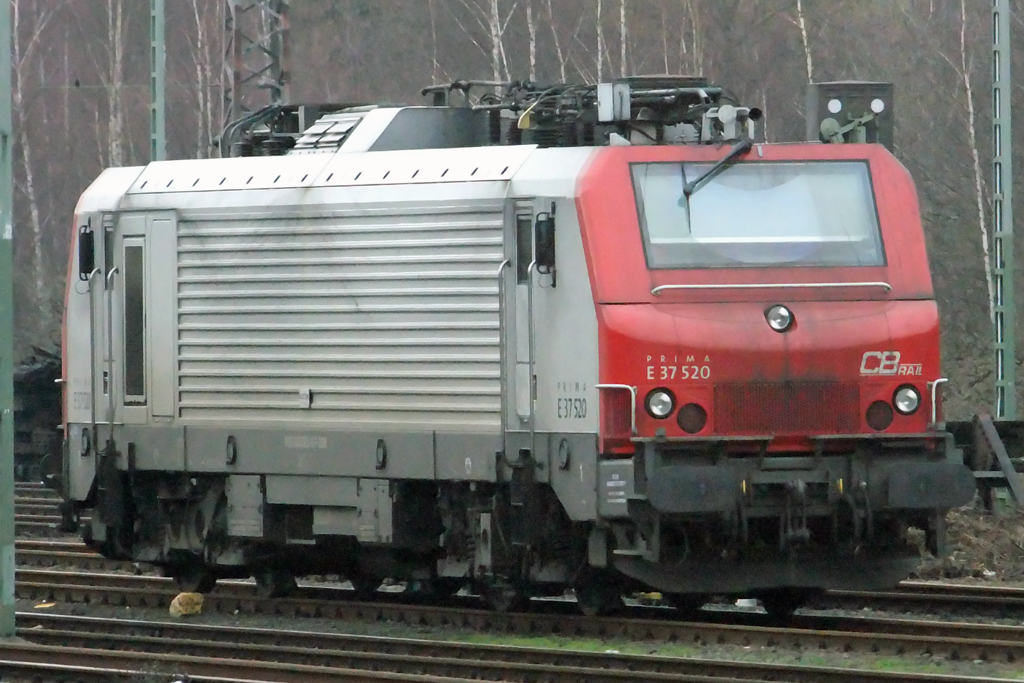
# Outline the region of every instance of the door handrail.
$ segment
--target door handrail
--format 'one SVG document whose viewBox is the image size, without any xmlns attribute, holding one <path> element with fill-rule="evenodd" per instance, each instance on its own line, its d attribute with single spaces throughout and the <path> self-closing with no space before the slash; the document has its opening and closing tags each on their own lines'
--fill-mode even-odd
<svg viewBox="0 0 1024 683">
<path fill-rule="evenodd" d="M 939 386 L 949 381 L 949 378 L 939 378 L 931 382 L 927 382 L 927 386 L 929 387 L 931 396 L 931 424 L 933 425 L 937 423 L 937 391 Z"/>
<path fill-rule="evenodd" d="M 528 364 L 529 371 L 528 382 L 530 414 L 530 441 L 531 457 L 535 455 L 536 451 L 535 437 L 536 431 L 536 390 L 535 367 L 535 335 L 533 295 L 533 276 L 536 270 L 537 262 L 535 258 L 528 266 L 527 273 L 528 310 L 527 314 L 528 322 L 528 351 L 529 355 Z"/>
<path fill-rule="evenodd" d="M 507 428 L 507 407 L 506 403 L 507 393 L 506 352 L 505 323 L 504 319 L 505 309 L 505 281 L 504 270 L 511 265 L 510 259 L 504 259 L 497 269 L 498 289 L 499 347 L 499 371 L 500 399 L 499 403 L 502 451 L 504 451 Z"/>
<path fill-rule="evenodd" d="M 107 352 L 108 400 L 107 413 L 109 429 L 108 446 L 113 443 L 114 420 L 115 411 L 114 401 L 113 348 L 113 276 L 119 272 L 118 267 L 114 266 L 108 272 L 105 278 L 105 291 L 107 299 Z"/>
<path fill-rule="evenodd" d="M 89 359 L 90 385 L 90 419 L 91 431 L 89 435 L 91 444 L 94 448 L 96 443 L 97 418 L 96 413 L 97 406 L 95 362 L 96 358 L 95 339 L 96 334 L 95 307 L 94 303 L 95 293 L 93 286 L 93 280 L 96 275 L 102 275 L 102 268 L 96 267 L 89 274 L 86 281 L 89 301 L 89 324 L 90 328 L 89 343 L 90 354 Z"/>
</svg>

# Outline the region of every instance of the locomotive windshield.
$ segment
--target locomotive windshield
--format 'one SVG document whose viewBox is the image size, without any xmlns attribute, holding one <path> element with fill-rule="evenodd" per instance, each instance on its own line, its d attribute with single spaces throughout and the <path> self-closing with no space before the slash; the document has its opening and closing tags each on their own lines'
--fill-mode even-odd
<svg viewBox="0 0 1024 683">
<path fill-rule="evenodd" d="M 648 265 L 652 268 L 688 268 L 766 266 L 878 266 L 886 264 L 867 162 L 804 162 L 796 163 L 740 162 L 715 175 L 687 200 L 683 195 L 684 184 L 706 172 L 712 164 L 640 163 L 631 166 L 633 180 Z"/>
</svg>

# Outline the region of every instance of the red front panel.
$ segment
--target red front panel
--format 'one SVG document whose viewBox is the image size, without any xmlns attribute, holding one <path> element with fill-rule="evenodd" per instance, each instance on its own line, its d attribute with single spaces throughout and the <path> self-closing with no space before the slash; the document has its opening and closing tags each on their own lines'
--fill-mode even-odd
<svg viewBox="0 0 1024 683">
<path fill-rule="evenodd" d="M 598 308 L 601 383 L 637 386 L 637 435 L 698 438 L 775 436 L 772 448 L 811 448 L 807 436 L 830 434 L 922 433 L 932 422 L 929 383 L 940 376 L 938 322 L 914 188 L 907 172 L 885 149 L 874 145 L 766 145 L 757 148 L 740 163 L 822 160 L 859 161 L 868 164 L 885 258 L 883 265 L 822 267 L 817 266 L 685 268 L 650 269 L 647 264 L 630 169 L 630 163 L 701 161 L 719 159 L 727 150 L 708 147 L 609 148 L 600 153 L 581 181 L 578 203 L 591 277 Z M 921 394 L 921 406 L 910 416 L 894 411 L 891 425 L 874 430 L 866 420 L 868 407 L 879 400 L 892 406 L 895 390 L 910 384 Z M 644 408 L 644 397 L 657 388 L 667 389 L 675 400 L 672 415 L 656 420 Z M 695 434 L 687 434 L 677 420 L 679 406 L 696 402 L 707 412 L 706 426 Z M 775 332 L 766 321 L 765 309 L 774 304 L 787 305 L 796 320 L 787 332 Z M 892 291 L 877 287 L 832 288 L 801 284 L 884 281 Z M 659 285 L 729 285 L 723 288 L 650 291 Z M 627 440 L 606 439 L 605 448 L 625 451 Z M 606 409 L 624 393 L 605 392 Z M 802 285 L 797 287 L 760 287 L 779 284 Z"/>
<path fill-rule="evenodd" d="M 637 434 L 650 437 L 661 427 L 667 436 L 687 437 L 673 416 L 655 420 L 643 409 L 643 399 L 652 389 L 667 388 L 674 394 L 676 407 L 695 402 L 707 409 L 709 423 L 696 436 L 793 435 L 875 433 L 864 421 L 868 406 L 877 399 L 891 402 L 893 391 L 905 384 L 913 384 L 924 396 L 939 371 L 937 308 L 932 301 L 852 302 L 795 302 L 790 305 L 796 321 L 792 330 L 780 335 L 766 324 L 762 304 L 753 302 L 653 305 L 601 305 L 601 381 L 630 384 L 638 388 Z M 926 402 L 913 416 L 896 414 L 887 432 L 920 433 L 927 429 L 931 411 Z"/>
</svg>

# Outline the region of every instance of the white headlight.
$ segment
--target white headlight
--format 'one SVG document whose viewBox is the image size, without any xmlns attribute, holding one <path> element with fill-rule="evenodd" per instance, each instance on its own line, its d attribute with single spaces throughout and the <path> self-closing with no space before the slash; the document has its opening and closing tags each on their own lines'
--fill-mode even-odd
<svg viewBox="0 0 1024 683">
<path fill-rule="evenodd" d="M 909 415 L 914 413 L 920 407 L 920 394 L 914 387 L 909 385 L 901 387 L 895 392 L 893 400 L 894 405 L 897 411 L 904 415 Z"/>
<path fill-rule="evenodd" d="M 674 405 L 673 397 L 666 390 L 657 389 L 652 391 L 648 394 L 645 402 L 648 413 L 653 417 L 660 419 L 668 417 L 672 412 Z"/>
<path fill-rule="evenodd" d="M 793 316 L 790 310 L 786 307 L 782 305 L 775 305 L 768 309 L 765 314 L 768 323 L 772 329 L 778 332 L 784 332 L 793 324 Z"/>
</svg>

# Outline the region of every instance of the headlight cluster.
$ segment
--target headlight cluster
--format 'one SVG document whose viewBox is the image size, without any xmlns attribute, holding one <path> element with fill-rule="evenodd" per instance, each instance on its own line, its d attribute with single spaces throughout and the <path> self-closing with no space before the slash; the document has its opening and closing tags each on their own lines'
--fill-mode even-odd
<svg viewBox="0 0 1024 683">
<path fill-rule="evenodd" d="M 780 304 L 769 307 L 765 312 L 765 318 L 771 328 L 775 331 L 780 333 L 785 332 L 791 327 L 794 321 L 794 317 L 792 313 L 786 306 Z"/>
<path fill-rule="evenodd" d="M 896 390 L 893 397 L 893 404 L 897 411 L 904 415 L 910 415 L 916 412 L 920 405 L 921 401 L 920 395 L 916 388 L 910 385 L 904 385 Z"/>
<path fill-rule="evenodd" d="M 917 388 L 908 384 L 898 387 L 892 397 L 891 403 L 880 400 L 874 402 L 868 407 L 865 418 L 869 426 L 876 431 L 882 431 L 886 429 L 892 424 L 894 417 L 893 407 L 900 414 L 906 416 L 913 415 L 921 406 L 921 395 Z"/>
<path fill-rule="evenodd" d="M 675 400 L 673 395 L 668 389 L 655 389 L 648 393 L 645 402 L 647 412 L 653 417 L 657 419 L 665 419 L 673 412 Z"/>
<path fill-rule="evenodd" d="M 650 391 L 645 398 L 645 408 L 648 414 L 655 419 L 662 420 L 671 416 L 675 409 L 676 398 L 672 392 L 665 388 L 658 388 Z M 677 422 L 682 430 L 689 434 L 696 434 L 703 430 L 707 423 L 707 411 L 697 403 L 688 403 L 679 408 Z"/>
</svg>

